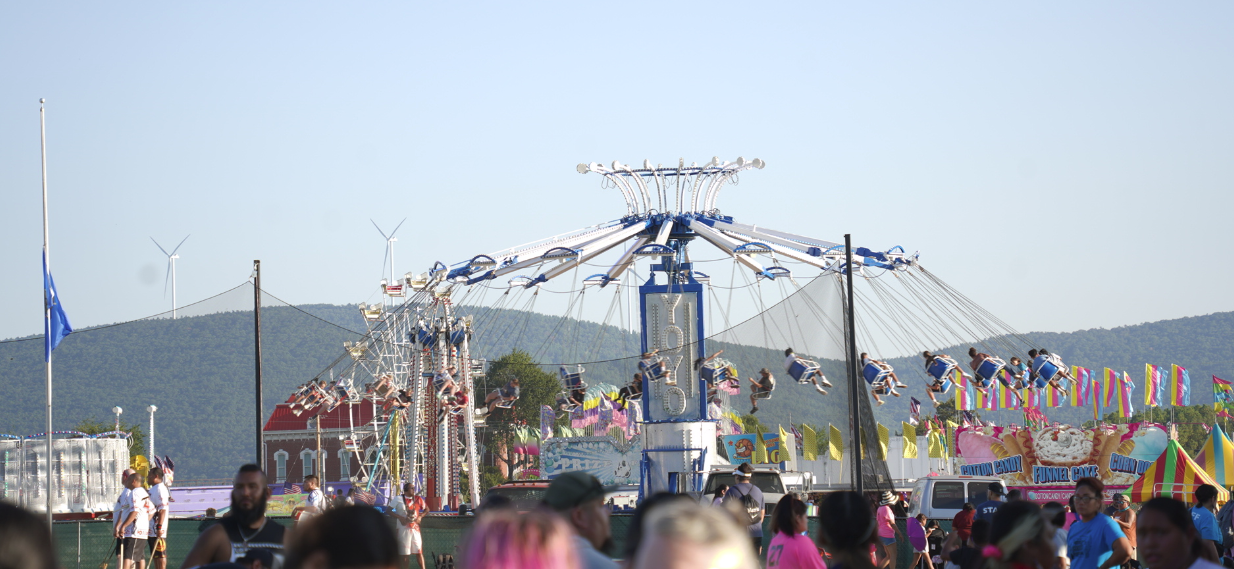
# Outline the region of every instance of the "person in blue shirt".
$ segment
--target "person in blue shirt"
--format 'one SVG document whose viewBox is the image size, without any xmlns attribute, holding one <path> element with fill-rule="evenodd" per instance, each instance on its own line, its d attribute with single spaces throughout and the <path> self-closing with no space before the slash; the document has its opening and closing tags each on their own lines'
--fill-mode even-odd
<svg viewBox="0 0 1234 569">
<path fill-rule="evenodd" d="M 1074 498 L 1079 519 L 1070 526 L 1067 537 L 1067 554 L 1070 559 L 1070 569 L 1110 569 L 1126 562 L 1130 557 L 1131 546 L 1128 539 L 1116 521 L 1101 512 L 1103 501 L 1104 485 L 1098 478 L 1087 477 L 1077 480 Z"/>
<path fill-rule="evenodd" d="M 976 512 L 973 519 L 980 519 L 991 523 L 994 515 L 1003 504 L 1000 498 L 1006 494 L 1001 483 L 995 482 L 989 484 L 987 492 L 988 500 L 976 506 Z"/>
<path fill-rule="evenodd" d="M 1215 516 L 1213 512 L 1216 508 L 1218 492 L 1213 485 L 1203 484 L 1194 493 L 1196 504 L 1190 511 L 1195 526 L 1201 537 L 1202 549 L 1202 558 L 1214 562 L 1220 561 L 1218 552 L 1223 541 Z"/>
</svg>

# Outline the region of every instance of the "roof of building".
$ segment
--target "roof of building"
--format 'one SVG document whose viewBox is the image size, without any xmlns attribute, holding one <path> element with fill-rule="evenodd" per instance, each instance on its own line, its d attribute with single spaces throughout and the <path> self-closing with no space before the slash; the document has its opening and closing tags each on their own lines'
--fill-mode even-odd
<svg viewBox="0 0 1234 569">
<path fill-rule="evenodd" d="M 292 411 L 289 404 L 278 404 L 265 425 L 262 431 L 292 431 L 315 430 L 317 426 L 312 418 L 320 413 L 322 429 L 344 429 L 366 425 L 373 419 L 374 411 L 374 403 L 367 401 L 357 403 L 345 403 L 328 412 L 323 409 L 313 409 L 296 416 Z"/>
</svg>

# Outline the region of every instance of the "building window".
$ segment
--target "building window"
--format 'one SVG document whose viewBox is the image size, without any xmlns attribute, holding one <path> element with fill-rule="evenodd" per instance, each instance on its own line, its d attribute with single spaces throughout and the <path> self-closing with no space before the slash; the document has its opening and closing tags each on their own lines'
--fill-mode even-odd
<svg viewBox="0 0 1234 569">
<path fill-rule="evenodd" d="M 340 468 L 340 474 L 339 481 L 351 481 L 350 472 L 351 470 L 350 465 L 351 453 L 345 449 L 339 449 L 338 453 Z"/>
<path fill-rule="evenodd" d="M 282 483 L 286 481 L 287 473 L 287 462 L 290 455 L 285 451 L 281 449 L 274 453 L 274 457 L 276 464 L 276 483 Z"/>
<path fill-rule="evenodd" d="M 304 478 L 314 474 L 315 451 L 305 449 L 301 452 L 300 457 L 302 464 L 302 474 Z"/>
</svg>

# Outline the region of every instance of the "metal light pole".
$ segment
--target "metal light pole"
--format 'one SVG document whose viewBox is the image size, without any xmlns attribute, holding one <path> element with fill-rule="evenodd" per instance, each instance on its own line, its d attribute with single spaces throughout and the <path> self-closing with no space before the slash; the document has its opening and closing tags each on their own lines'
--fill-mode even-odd
<svg viewBox="0 0 1234 569">
<path fill-rule="evenodd" d="M 152 465 L 154 461 L 154 414 L 157 410 L 156 405 L 149 405 L 147 409 L 150 414 L 150 420 L 148 444 L 148 453 L 147 458 L 149 463 Z"/>
<path fill-rule="evenodd" d="M 114 406 L 112 411 L 116 416 L 115 431 L 120 431 L 120 416 L 123 412 L 122 408 L 118 406 Z"/>
</svg>

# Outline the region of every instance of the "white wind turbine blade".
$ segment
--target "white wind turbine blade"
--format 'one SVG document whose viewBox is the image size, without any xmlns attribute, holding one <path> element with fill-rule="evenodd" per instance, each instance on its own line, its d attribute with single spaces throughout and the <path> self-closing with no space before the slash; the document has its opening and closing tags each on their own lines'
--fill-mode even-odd
<svg viewBox="0 0 1234 569">
<path fill-rule="evenodd" d="M 406 220 L 407 219 L 405 216 L 404 220 L 400 221 L 400 222 L 391 233 L 389 237 L 389 238 L 393 238 L 396 233 L 401 226 Z"/>
<path fill-rule="evenodd" d="M 166 297 L 168 282 L 169 284 L 171 269 L 171 258 L 172 254 L 169 253 L 155 240 L 151 237 L 152 242 L 161 250 L 168 259 L 167 272 L 166 270 L 165 278 L 164 297 Z M 184 242 L 182 240 L 181 244 Z"/>
<path fill-rule="evenodd" d="M 390 238 L 392 237 L 393 233 L 389 236 L 386 235 L 375 222 L 370 217 L 370 221 L 383 237 L 386 241 L 386 247 L 383 253 L 383 263 L 380 275 L 381 274 L 384 278 L 386 271 L 386 266 L 388 261 L 390 244 Z"/>
<path fill-rule="evenodd" d="M 171 253 L 168 257 L 175 255 L 178 250 L 183 244 L 191 235 L 190 233 L 190 235 L 186 235 L 186 236 L 176 247 Z"/>
</svg>

